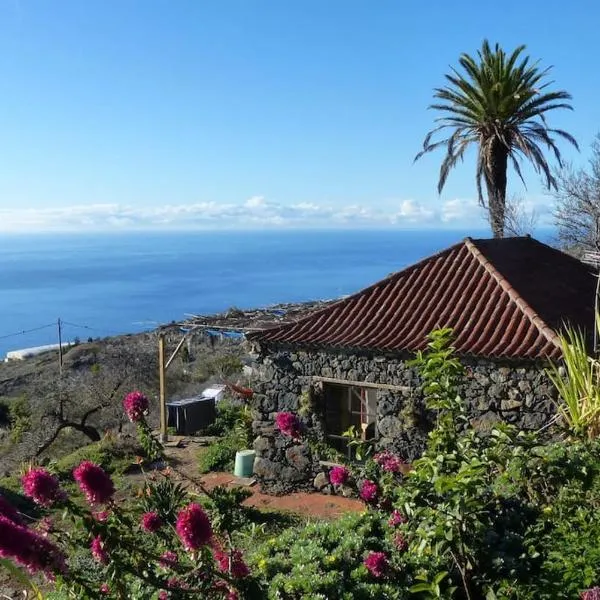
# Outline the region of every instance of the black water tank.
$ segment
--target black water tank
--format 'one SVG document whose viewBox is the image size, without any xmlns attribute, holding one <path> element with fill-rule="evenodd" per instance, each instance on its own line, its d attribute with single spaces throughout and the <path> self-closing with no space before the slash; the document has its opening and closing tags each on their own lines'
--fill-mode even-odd
<svg viewBox="0 0 600 600">
<path fill-rule="evenodd" d="M 172 401 L 167 403 L 168 415 L 168 427 L 175 427 L 177 435 L 191 435 L 213 423 L 216 415 L 214 398 L 191 398 Z"/>
</svg>

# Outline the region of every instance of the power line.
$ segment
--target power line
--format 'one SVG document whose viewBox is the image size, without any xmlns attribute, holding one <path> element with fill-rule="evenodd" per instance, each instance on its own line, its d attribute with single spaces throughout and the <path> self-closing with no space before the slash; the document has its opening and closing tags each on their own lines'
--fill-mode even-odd
<svg viewBox="0 0 600 600">
<path fill-rule="evenodd" d="M 53 323 L 49 324 L 38 327 L 9 334 L 1 336 L 0 335 L 0 340 L 21 335 L 22 335 L 33 332 L 56 326 L 56 323 Z"/>
<path fill-rule="evenodd" d="M 120 335 L 121 333 L 114 330 L 102 329 L 85 325 L 73 323 L 69 321 L 61 320 L 62 324 L 91 331 L 99 332 L 104 334 L 108 333 L 111 334 Z"/>
</svg>

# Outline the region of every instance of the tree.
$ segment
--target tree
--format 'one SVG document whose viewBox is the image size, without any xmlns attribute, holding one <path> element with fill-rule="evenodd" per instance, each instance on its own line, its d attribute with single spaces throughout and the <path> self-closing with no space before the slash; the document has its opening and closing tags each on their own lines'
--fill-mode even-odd
<svg viewBox="0 0 600 600">
<path fill-rule="evenodd" d="M 578 256 L 582 255 L 587 251 L 600 251 L 600 246 L 600 133 L 592 144 L 592 153 L 587 170 L 583 168 L 576 170 L 569 164 L 556 172 L 557 188 L 554 194 L 556 204 L 554 215 L 560 243 L 564 249 Z"/>
<path fill-rule="evenodd" d="M 508 56 L 497 43 L 492 49 L 486 39 L 475 58 L 463 53 L 458 61 L 465 74 L 452 68 L 451 73 L 445 75 L 449 85 L 434 90 L 434 98 L 442 101 L 429 106 L 443 114 L 435 120 L 439 123 L 425 138 L 422 150 L 415 159 L 442 146 L 446 145 L 446 154 L 440 169 L 438 192 L 442 191 L 449 173 L 456 164 L 462 160 L 468 147 L 475 143 L 478 148 L 476 174 L 478 201 L 488 212 L 494 237 L 504 237 L 508 161 L 525 185 L 521 169 L 521 159 L 526 158 L 544 178 L 547 187 L 556 189 L 557 185 L 543 152 L 543 147 L 551 151 L 561 166 L 561 156 L 553 136 L 561 137 L 577 147 L 575 139 L 566 131 L 548 128 L 545 115 L 548 111 L 561 108 L 573 110 L 568 101 L 572 97 L 565 91 L 545 92 L 551 82 L 544 82 L 550 68 L 540 69 L 537 62 L 531 64 L 528 56 L 522 57 L 525 46 L 519 46 Z M 441 130 L 453 130 L 449 136 L 433 143 L 432 137 Z M 486 184 L 487 204 L 483 197 L 482 180 Z"/>
</svg>

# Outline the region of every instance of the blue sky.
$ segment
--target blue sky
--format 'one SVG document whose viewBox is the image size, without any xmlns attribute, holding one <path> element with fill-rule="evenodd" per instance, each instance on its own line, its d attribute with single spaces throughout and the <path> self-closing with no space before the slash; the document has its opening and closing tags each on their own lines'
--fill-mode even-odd
<svg viewBox="0 0 600 600">
<path fill-rule="evenodd" d="M 553 67 L 555 86 L 572 92 L 575 111 L 552 114 L 550 124 L 571 131 L 581 144 L 581 155 L 562 145 L 565 157 L 584 165 L 593 138 L 600 129 L 599 8 L 595 1 L 502 2 L 431 1 L 426 3 L 379 0 L 0 0 L 0 230 L 265 227 L 322 226 L 361 227 L 469 227 L 483 224 L 475 202 L 474 159 L 470 154 L 451 176 L 441 198 L 435 189 L 442 152 L 412 163 L 435 116 L 428 108 L 434 87 L 443 84 L 443 75 L 463 51 L 474 53 L 485 37 L 510 49 L 525 42 L 530 55 Z M 521 194 L 547 224 L 550 201 L 544 194 L 538 175 L 526 169 L 527 190 L 509 174 L 509 192 Z"/>
</svg>

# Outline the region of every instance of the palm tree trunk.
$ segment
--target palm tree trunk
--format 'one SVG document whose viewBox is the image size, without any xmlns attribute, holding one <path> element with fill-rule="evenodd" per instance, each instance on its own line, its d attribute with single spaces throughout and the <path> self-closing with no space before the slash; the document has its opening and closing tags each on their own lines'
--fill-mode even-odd
<svg viewBox="0 0 600 600">
<path fill-rule="evenodd" d="M 488 163 L 485 170 L 485 178 L 488 196 L 488 205 L 489 219 L 494 238 L 504 238 L 506 198 L 507 172 L 508 149 L 501 141 L 494 139 L 491 144 L 489 155 Z"/>
</svg>

